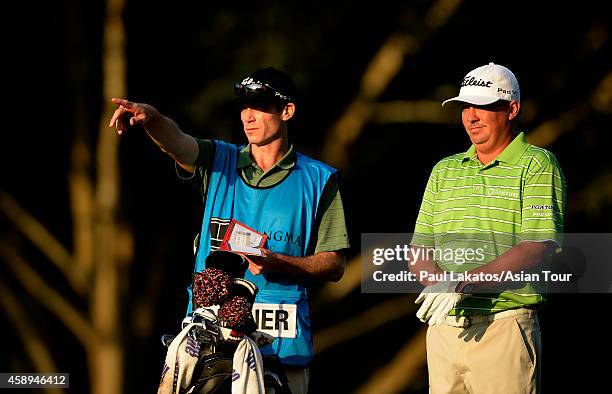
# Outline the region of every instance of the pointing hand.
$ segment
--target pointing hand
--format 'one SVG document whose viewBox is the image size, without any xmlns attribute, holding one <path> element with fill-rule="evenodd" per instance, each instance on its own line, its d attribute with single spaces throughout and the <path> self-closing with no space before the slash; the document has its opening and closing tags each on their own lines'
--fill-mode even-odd
<svg viewBox="0 0 612 394">
<path fill-rule="evenodd" d="M 151 105 L 142 103 L 135 103 L 124 99 L 112 98 L 112 102 L 119 105 L 119 107 L 115 111 L 109 122 L 109 127 L 115 126 L 119 135 L 128 128 L 137 124 L 145 124 L 152 119 L 159 116 L 159 112 Z"/>
</svg>

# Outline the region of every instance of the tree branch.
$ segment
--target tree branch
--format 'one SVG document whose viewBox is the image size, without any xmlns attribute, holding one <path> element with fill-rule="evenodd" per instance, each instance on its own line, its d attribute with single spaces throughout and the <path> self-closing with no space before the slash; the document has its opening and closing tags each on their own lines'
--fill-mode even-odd
<svg viewBox="0 0 612 394">
<path fill-rule="evenodd" d="M 368 65 L 362 77 L 360 90 L 357 95 L 347 107 L 345 111 L 332 127 L 327 136 L 323 150 L 323 160 L 341 169 L 346 165 L 345 151 L 358 137 L 361 131 L 370 118 L 372 109 L 371 104 L 379 97 L 395 75 L 400 71 L 403 65 L 403 59 L 408 52 L 415 52 L 418 45 L 416 39 L 410 35 L 394 34 L 388 38 Z"/>
<path fill-rule="evenodd" d="M 93 394 L 114 394 L 123 384 L 123 347 L 120 334 L 120 299 L 121 289 L 119 285 L 120 271 L 120 263 L 125 263 L 117 253 L 121 249 L 115 239 L 117 231 L 122 229 L 117 224 L 116 214 L 119 192 L 119 164 L 118 151 L 119 139 L 117 134 L 108 129 L 107 122 L 116 107 L 110 101 L 110 97 L 125 97 L 126 89 L 125 32 L 122 17 L 125 5 L 125 0 L 106 0 L 104 24 L 102 63 L 102 87 L 103 107 L 99 124 L 98 140 L 96 154 L 96 169 L 97 173 L 95 193 L 94 252 L 95 272 L 90 302 L 92 323 L 104 342 L 93 352 L 89 353 L 91 390 Z"/>
<path fill-rule="evenodd" d="M 403 297 L 394 298 L 369 309 L 358 316 L 343 320 L 342 322 L 328 327 L 314 334 L 314 341 L 316 344 L 316 351 L 318 354 L 340 343 L 346 342 L 358 336 L 374 330 L 390 322 L 415 311 L 414 297 L 401 296 Z"/>
<path fill-rule="evenodd" d="M 47 351 L 48 347 L 41 339 L 34 329 L 32 324 L 27 318 L 28 314 L 24 307 L 22 307 L 17 299 L 11 292 L 0 277 L 0 302 L 3 310 L 13 322 L 15 326 L 15 330 L 20 339 L 36 370 L 40 373 L 52 373 L 57 372 L 57 368 L 50 353 Z M 51 388 L 49 393 L 60 394 L 63 390 L 56 388 Z"/>
<path fill-rule="evenodd" d="M 361 394 L 377 392 L 390 393 L 403 392 L 406 387 L 418 374 L 422 373 L 422 368 L 426 362 L 426 349 L 425 338 L 427 330 L 427 325 L 415 333 L 401 349 L 396 354 L 392 361 L 378 369 L 365 384 L 360 387 L 356 392 Z"/>
<path fill-rule="evenodd" d="M 46 283 L 14 249 L 11 245 L 0 239 L 0 255 L 10 263 L 8 265 L 25 289 L 44 306 L 58 317 L 73 333 L 86 348 L 92 346 L 96 340 L 96 334 L 85 318 L 75 308 L 53 289 L 49 287 Z"/>
<path fill-rule="evenodd" d="M 415 55 L 430 36 L 447 22 L 461 4 L 461 0 L 437 0 L 431 6 L 422 19 L 423 25 L 415 27 L 416 34 L 399 33 L 391 34 L 371 60 L 363 74 L 360 86 L 360 90 L 341 116 L 327 133 L 326 139 L 323 149 L 323 160 L 341 170 L 347 165 L 346 148 L 356 141 L 364 127 L 370 120 L 373 113 L 372 106 L 403 67 L 406 56 Z"/>
<path fill-rule="evenodd" d="M 79 294 L 82 295 L 86 293 L 86 283 L 82 271 L 78 270 L 74 264 L 69 252 L 41 223 L 20 206 L 18 202 L 10 195 L 4 191 L 0 191 L 0 209 L 8 219 L 12 221 L 17 228 L 63 273 L 71 287 Z"/>
<path fill-rule="evenodd" d="M 559 139 L 562 135 L 576 129 L 577 124 L 584 119 L 594 110 L 604 113 L 611 113 L 612 101 L 612 72 L 602 78 L 590 95 L 588 103 L 580 103 L 570 109 L 563 111 L 556 117 L 548 120 L 544 122 L 527 135 L 527 138 L 530 143 L 541 147 L 549 146 Z"/>
<path fill-rule="evenodd" d="M 71 202 L 70 205 L 72 215 L 74 252 L 74 262 L 77 268 L 86 275 L 90 274 L 93 268 L 93 253 L 94 247 L 93 226 L 94 214 L 93 199 L 93 186 L 88 174 L 87 169 L 91 161 L 89 149 L 81 133 L 77 132 L 72 145 L 71 158 L 71 168 L 68 177 L 69 193 Z"/>
<path fill-rule="evenodd" d="M 371 119 L 371 123 L 381 124 L 398 123 L 413 123 L 417 122 L 421 123 L 444 124 L 453 124 L 457 123 L 456 114 L 450 111 L 442 111 L 440 101 L 427 100 L 413 101 L 403 101 L 393 101 L 374 104 Z"/>
<path fill-rule="evenodd" d="M 322 304 L 330 304 L 349 295 L 351 291 L 360 285 L 362 273 L 361 270 L 361 255 L 358 254 L 350 260 L 346 265 L 343 277 L 339 282 L 327 282 L 317 294 L 312 302 L 313 308 L 317 309 Z"/>
</svg>

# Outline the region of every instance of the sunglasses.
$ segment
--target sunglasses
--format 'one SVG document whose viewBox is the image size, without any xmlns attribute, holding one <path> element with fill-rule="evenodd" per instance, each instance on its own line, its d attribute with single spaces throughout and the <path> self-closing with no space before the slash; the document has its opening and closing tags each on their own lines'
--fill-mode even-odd
<svg viewBox="0 0 612 394">
<path fill-rule="evenodd" d="M 234 84 L 234 94 L 237 96 L 248 95 L 253 95 L 265 97 L 270 98 L 279 98 L 285 101 L 290 101 L 290 97 L 287 96 L 280 93 L 275 89 L 268 85 L 258 81 L 253 80 L 249 78 L 239 83 Z"/>
</svg>

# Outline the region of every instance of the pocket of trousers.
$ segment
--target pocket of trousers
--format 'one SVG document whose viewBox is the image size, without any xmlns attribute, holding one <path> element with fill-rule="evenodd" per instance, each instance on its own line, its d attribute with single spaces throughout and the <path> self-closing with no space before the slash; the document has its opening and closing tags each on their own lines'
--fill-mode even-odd
<svg viewBox="0 0 612 394">
<path fill-rule="evenodd" d="M 523 349 L 531 365 L 534 366 L 535 352 L 536 352 L 534 339 L 531 334 L 525 331 L 525 330 L 517 318 L 513 318 L 516 329 L 518 336 L 519 334 L 519 339 L 523 347 Z"/>
</svg>

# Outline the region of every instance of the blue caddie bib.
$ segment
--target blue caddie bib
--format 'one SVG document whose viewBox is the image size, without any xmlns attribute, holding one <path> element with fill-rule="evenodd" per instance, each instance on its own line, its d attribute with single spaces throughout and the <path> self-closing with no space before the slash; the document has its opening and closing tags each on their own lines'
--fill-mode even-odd
<svg viewBox="0 0 612 394">
<path fill-rule="evenodd" d="M 288 176 L 277 185 L 267 188 L 256 188 L 249 185 L 239 176 L 236 164 L 241 147 L 215 140 L 215 154 L 207 190 L 203 221 L 195 267 L 195 273 L 205 269 L 205 261 L 210 252 L 218 248 L 232 218 L 258 231 L 268 235 L 267 248 L 277 253 L 300 257 L 307 256 L 320 198 L 327 181 L 336 170 L 320 162 L 298 153 L 295 165 Z M 255 318 L 259 329 L 279 331 L 272 345 L 261 349 L 262 354 L 277 354 L 284 365 L 309 366 L 313 355 L 308 294 L 304 285 L 277 273 L 265 273 L 261 275 L 252 275 L 248 269 L 244 277 L 260 287 L 255 302 Z M 189 286 L 188 314 L 192 309 L 192 294 Z M 279 334 L 289 328 L 291 335 Z M 294 320 L 287 321 L 289 315 Z"/>
</svg>

